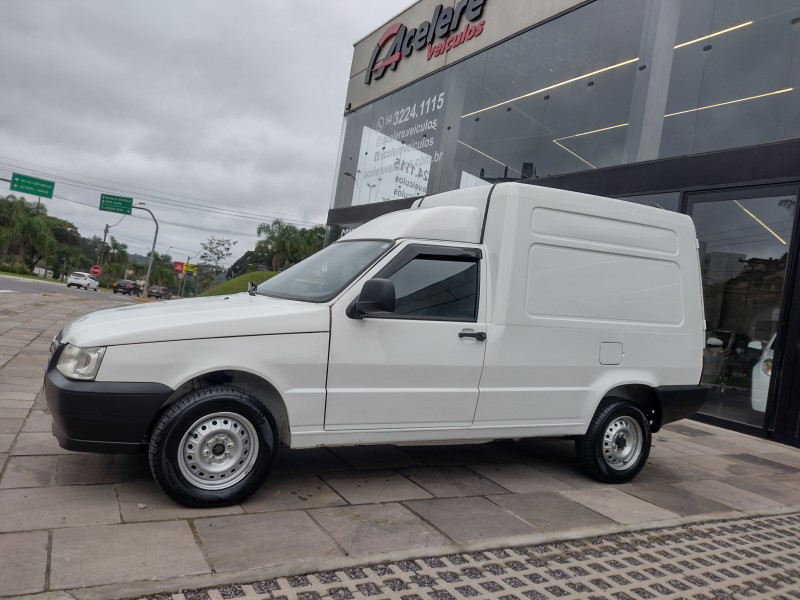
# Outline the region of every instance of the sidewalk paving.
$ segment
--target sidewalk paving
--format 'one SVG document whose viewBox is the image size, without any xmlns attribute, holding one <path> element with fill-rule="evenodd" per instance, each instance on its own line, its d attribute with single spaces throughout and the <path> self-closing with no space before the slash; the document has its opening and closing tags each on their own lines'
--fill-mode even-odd
<svg viewBox="0 0 800 600">
<path fill-rule="evenodd" d="M 617 599 L 690 598 L 701 600 L 736 598 L 762 598 L 783 599 L 800 598 L 800 514 L 742 518 L 715 522 L 569 540 L 544 544 L 501 548 L 412 559 L 235 584 L 150 596 L 145 600 L 220 600 L 224 599 L 261 600 L 284 598 L 355 600 L 376 597 L 410 599 L 458 600 L 480 597 L 488 598 L 544 600 L 551 599 Z"/>
<path fill-rule="evenodd" d="M 187 509 L 169 500 L 153 483 L 144 458 L 73 453 L 61 450 L 50 433 L 50 419 L 41 393 L 42 371 L 51 339 L 66 321 L 82 313 L 110 306 L 106 300 L 49 294 L 4 294 L 0 300 L 0 505 L 0 568 L 0 598 L 35 594 L 41 598 L 168 598 L 176 589 L 196 590 L 183 598 L 273 597 L 346 598 L 367 595 L 346 572 L 367 565 L 416 559 L 416 565 L 443 572 L 463 568 L 443 558 L 433 567 L 419 557 L 466 556 L 489 549 L 516 557 L 514 547 L 560 549 L 553 542 L 605 536 L 622 549 L 630 538 L 681 535 L 727 525 L 697 525 L 711 521 L 730 520 L 734 529 L 762 522 L 770 532 L 746 542 L 765 547 L 777 566 L 766 566 L 766 577 L 789 577 L 793 582 L 786 593 L 800 589 L 781 556 L 800 562 L 797 546 L 779 539 L 781 529 L 796 531 L 800 504 L 800 450 L 690 421 L 674 424 L 654 435 L 651 459 L 632 484 L 610 486 L 591 481 L 577 466 L 571 441 L 548 440 L 445 446 L 388 446 L 283 451 L 273 474 L 260 491 L 241 505 L 209 510 Z M 394 591 L 373 568 L 368 576 L 382 597 L 441 598 L 466 596 L 441 586 L 444 576 L 406 592 Z M 284 576 L 332 572 L 341 580 L 336 586 L 309 575 L 312 586 L 292 586 Z M 259 591 L 253 582 L 278 581 L 279 588 Z M 589 586 L 598 597 L 619 597 L 612 591 Z M 542 585 L 523 590 L 554 598 Z M 733 586 L 759 580 L 742 573 Z M 489 563 L 503 557 L 487 554 Z M 392 573 L 407 573 L 398 565 Z"/>
</svg>

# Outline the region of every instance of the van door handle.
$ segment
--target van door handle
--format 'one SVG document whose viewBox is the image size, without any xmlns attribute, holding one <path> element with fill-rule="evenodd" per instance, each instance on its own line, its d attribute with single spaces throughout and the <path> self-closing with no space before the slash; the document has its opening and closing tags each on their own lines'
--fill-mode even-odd
<svg viewBox="0 0 800 600">
<path fill-rule="evenodd" d="M 485 341 L 487 337 L 485 332 L 477 332 L 461 331 L 458 335 L 459 338 L 465 338 L 469 337 L 474 338 L 479 341 Z"/>
</svg>

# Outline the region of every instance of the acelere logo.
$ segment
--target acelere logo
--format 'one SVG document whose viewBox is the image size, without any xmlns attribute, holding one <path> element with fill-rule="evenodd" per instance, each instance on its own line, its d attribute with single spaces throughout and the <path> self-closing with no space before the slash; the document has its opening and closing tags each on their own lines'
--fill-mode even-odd
<svg viewBox="0 0 800 600">
<path fill-rule="evenodd" d="M 481 34 L 485 21 L 473 26 L 469 24 L 464 31 L 459 31 L 462 21 L 473 22 L 481 18 L 487 0 L 460 0 L 454 7 L 446 7 L 442 4 L 436 5 L 431 21 L 423 21 L 418 27 L 409 29 L 403 23 L 392 23 L 381 35 L 372 54 L 366 73 L 365 84 L 369 84 L 374 80 L 382 78 L 388 69 L 395 70 L 403 57 L 407 57 L 412 53 L 433 44 L 434 40 L 445 38 L 443 42 L 433 47 L 434 51 L 428 51 L 428 60 L 461 44 Z M 460 32 L 453 36 L 449 36 L 453 32 Z"/>
</svg>

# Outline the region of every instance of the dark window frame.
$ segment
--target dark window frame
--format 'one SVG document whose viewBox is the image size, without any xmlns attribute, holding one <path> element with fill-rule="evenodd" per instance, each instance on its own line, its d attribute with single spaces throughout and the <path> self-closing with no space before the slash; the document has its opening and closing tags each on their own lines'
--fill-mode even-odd
<svg viewBox="0 0 800 600">
<path fill-rule="evenodd" d="M 475 308 L 471 319 L 457 317 L 422 315 L 402 315 L 391 313 L 381 313 L 369 316 L 372 318 L 402 320 L 477 323 L 480 308 L 481 276 L 481 261 L 483 254 L 479 248 L 469 248 L 449 246 L 442 246 L 412 243 L 404 248 L 386 265 L 376 274 L 373 278 L 389 278 L 411 262 L 416 259 L 438 260 L 444 262 L 453 262 L 474 263 L 477 268 Z"/>
</svg>

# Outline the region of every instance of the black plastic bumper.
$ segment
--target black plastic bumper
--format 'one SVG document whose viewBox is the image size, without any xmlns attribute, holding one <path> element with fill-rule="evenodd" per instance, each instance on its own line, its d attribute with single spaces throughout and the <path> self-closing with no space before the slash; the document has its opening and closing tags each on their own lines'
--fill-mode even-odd
<svg viewBox="0 0 800 600">
<path fill-rule="evenodd" d="M 661 416 L 659 427 L 694 415 L 706 401 L 708 388 L 697 385 L 690 386 L 661 386 L 656 388 L 661 408 Z"/>
<path fill-rule="evenodd" d="M 77 381 L 68 379 L 55 369 L 56 356 L 48 366 L 44 383 L 46 399 L 53 418 L 53 432 L 61 447 L 68 450 L 104 453 L 133 453 L 137 452 L 156 414 L 174 390 L 160 383 Z"/>
</svg>

